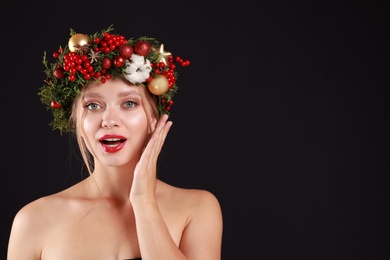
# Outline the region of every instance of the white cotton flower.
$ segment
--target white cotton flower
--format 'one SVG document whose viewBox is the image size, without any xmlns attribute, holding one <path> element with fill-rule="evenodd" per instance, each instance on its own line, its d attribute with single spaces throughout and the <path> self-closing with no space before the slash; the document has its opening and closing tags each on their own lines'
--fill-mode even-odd
<svg viewBox="0 0 390 260">
<path fill-rule="evenodd" d="M 142 83 L 146 81 L 149 78 L 151 69 L 152 69 L 151 64 L 151 62 L 143 56 L 136 54 L 132 54 L 130 58 L 130 61 L 126 60 L 125 64 L 126 68 L 125 69 L 125 73 L 124 77 L 129 81 L 134 84 L 138 83 Z"/>
<path fill-rule="evenodd" d="M 132 62 L 133 63 L 138 66 L 140 66 L 146 62 L 144 61 L 148 59 L 143 58 L 145 57 L 137 54 L 135 54 L 133 53 L 130 58 L 130 59 Z"/>
</svg>

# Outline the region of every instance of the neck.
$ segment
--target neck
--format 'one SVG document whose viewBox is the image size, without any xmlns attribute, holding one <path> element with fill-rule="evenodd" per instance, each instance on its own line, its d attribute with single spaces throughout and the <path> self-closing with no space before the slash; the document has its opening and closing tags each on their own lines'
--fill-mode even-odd
<svg viewBox="0 0 390 260">
<path fill-rule="evenodd" d="M 92 191 L 93 197 L 106 198 L 113 198 L 129 200 L 128 199 L 133 179 L 134 167 L 125 166 L 117 167 L 109 167 L 98 164 L 95 167 L 94 171 L 88 179 L 87 183 L 88 190 Z"/>
</svg>

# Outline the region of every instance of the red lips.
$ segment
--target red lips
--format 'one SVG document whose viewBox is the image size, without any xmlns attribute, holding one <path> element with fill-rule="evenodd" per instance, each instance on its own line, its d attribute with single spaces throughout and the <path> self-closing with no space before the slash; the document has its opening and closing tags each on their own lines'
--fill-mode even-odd
<svg viewBox="0 0 390 260">
<path fill-rule="evenodd" d="M 104 135 L 104 136 L 99 139 L 99 140 L 104 151 L 108 153 L 114 153 L 120 151 L 125 145 L 127 139 L 125 137 L 118 135 Z"/>
</svg>

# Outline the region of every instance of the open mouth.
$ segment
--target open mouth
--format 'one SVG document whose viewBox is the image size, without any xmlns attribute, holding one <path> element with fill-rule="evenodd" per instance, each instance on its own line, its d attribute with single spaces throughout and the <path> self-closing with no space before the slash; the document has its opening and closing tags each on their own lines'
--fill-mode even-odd
<svg viewBox="0 0 390 260">
<path fill-rule="evenodd" d="M 102 147 L 104 151 L 109 153 L 113 153 L 117 152 L 123 148 L 126 142 L 126 139 L 116 138 L 109 138 L 105 139 L 101 139 L 100 142 Z"/>
<path fill-rule="evenodd" d="M 100 140 L 101 143 L 107 145 L 113 146 L 118 145 L 126 141 L 127 140 L 121 139 L 111 138 L 113 139 L 108 139 Z"/>
</svg>

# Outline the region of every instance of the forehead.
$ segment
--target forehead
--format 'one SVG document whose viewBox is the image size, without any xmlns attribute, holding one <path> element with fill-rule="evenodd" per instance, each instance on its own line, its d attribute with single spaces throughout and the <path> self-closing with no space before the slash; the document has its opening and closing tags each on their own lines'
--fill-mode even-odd
<svg viewBox="0 0 390 260">
<path fill-rule="evenodd" d="M 100 93 L 103 94 L 113 94 L 121 96 L 124 96 L 134 94 L 141 95 L 142 87 L 133 85 L 126 81 L 121 79 L 109 79 L 111 80 L 107 80 L 105 83 L 97 82 L 93 82 L 86 85 L 83 89 L 84 94 L 85 96 L 96 95 Z"/>
</svg>

